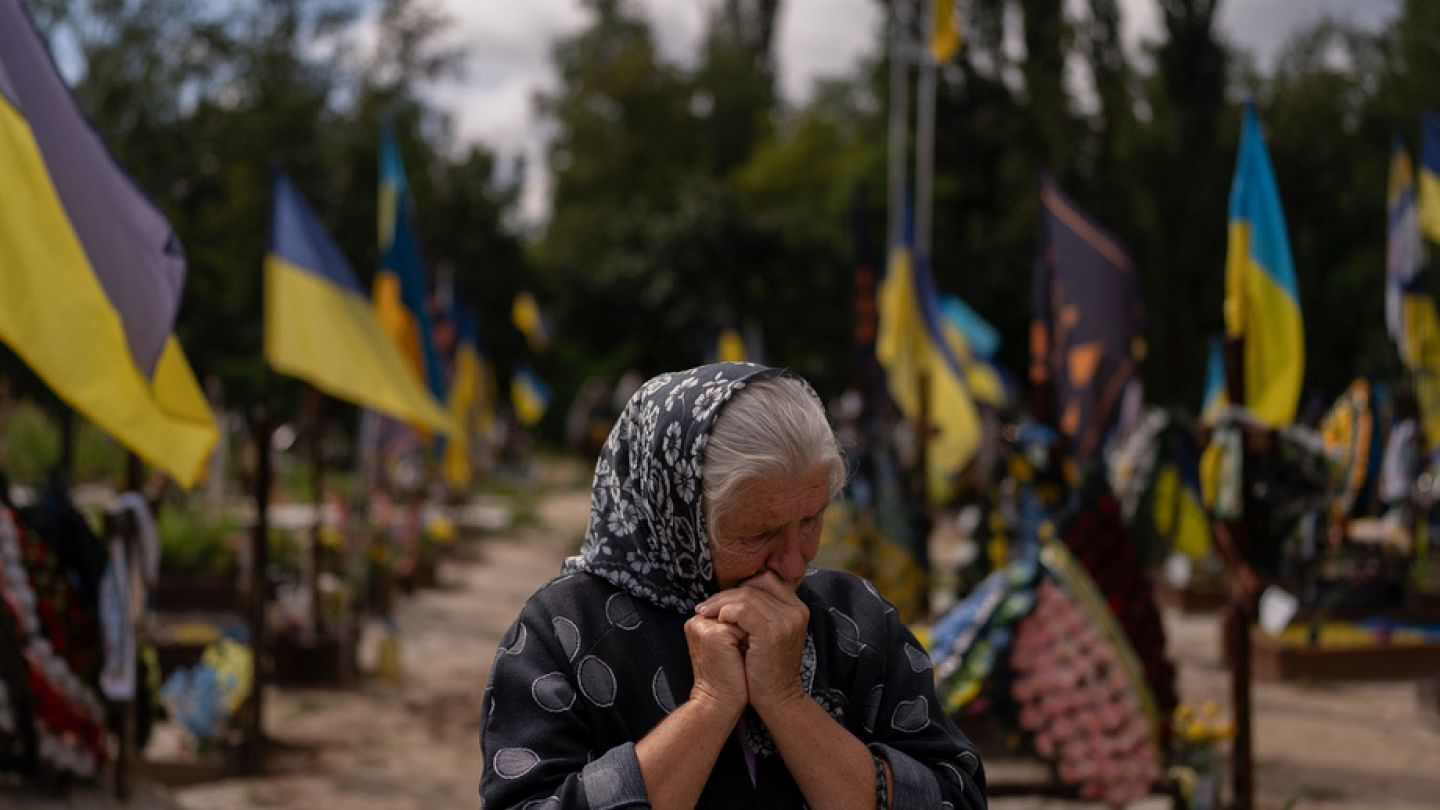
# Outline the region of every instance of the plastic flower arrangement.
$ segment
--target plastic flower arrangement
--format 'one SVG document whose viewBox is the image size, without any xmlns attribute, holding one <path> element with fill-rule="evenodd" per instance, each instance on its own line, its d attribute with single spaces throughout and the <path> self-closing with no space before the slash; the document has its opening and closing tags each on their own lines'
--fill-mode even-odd
<svg viewBox="0 0 1440 810">
<path fill-rule="evenodd" d="M 168 678 L 160 692 L 160 698 L 172 716 L 191 733 L 200 749 L 208 749 L 221 743 L 232 720 L 249 694 L 253 681 L 253 661 L 249 647 L 231 639 L 223 639 L 207 647 L 199 664 L 192 668 L 177 670 Z"/>
<path fill-rule="evenodd" d="M 1206 700 L 1198 710 L 1183 702 L 1176 707 L 1173 717 L 1170 773 L 1179 786 L 1181 796 L 1189 810 L 1211 810 L 1219 806 L 1219 789 L 1222 779 L 1224 758 L 1221 747 L 1235 736 L 1235 723 L 1221 716 L 1218 704 L 1213 700 Z"/>
</svg>

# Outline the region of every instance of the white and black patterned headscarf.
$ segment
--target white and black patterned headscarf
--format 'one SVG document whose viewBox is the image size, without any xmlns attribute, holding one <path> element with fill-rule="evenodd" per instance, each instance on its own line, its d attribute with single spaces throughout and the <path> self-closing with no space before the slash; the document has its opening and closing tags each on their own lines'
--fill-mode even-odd
<svg viewBox="0 0 1440 810">
<path fill-rule="evenodd" d="M 593 483 L 589 526 L 579 555 L 567 559 L 563 571 L 590 571 L 646 602 L 687 614 L 715 591 L 716 585 L 702 507 L 701 471 L 705 447 L 721 406 L 749 381 L 787 373 L 751 363 L 717 363 L 679 372 L 662 374 L 646 382 L 630 400 L 611 431 L 598 460 Z"/>
</svg>

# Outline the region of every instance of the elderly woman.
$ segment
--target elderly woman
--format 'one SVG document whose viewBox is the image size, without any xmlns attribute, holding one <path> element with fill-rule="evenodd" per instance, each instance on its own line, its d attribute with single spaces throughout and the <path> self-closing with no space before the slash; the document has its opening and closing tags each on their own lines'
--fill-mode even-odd
<svg viewBox="0 0 1440 810">
<path fill-rule="evenodd" d="M 844 480 L 844 465 L 821 405 L 807 383 L 787 373 L 750 364 L 724 363 L 655 377 L 634 395 L 609 436 L 595 469 L 589 526 L 580 554 L 566 561 L 562 573 L 532 596 L 498 648 L 481 722 L 482 798 L 487 810 L 510 808 L 980 808 L 985 807 L 984 776 L 976 750 L 939 709 L 928 655 L 869 583 L 842 572 L 812 568 L 826 507 Z"/>
</svg>

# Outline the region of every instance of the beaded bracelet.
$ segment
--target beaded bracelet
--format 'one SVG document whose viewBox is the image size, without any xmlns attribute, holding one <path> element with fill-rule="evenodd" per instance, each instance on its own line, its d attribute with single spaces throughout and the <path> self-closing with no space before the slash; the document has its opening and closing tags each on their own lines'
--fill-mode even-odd
<svg viewBox="0 0 1440 810">
<path fill-rule="evenodd" d="M 883 761 L 879 755 L 871 753 L 873 758 L 876 770 L 876 806 L 877 810 L 889 810 L 888 785 Z"/>
</svg>

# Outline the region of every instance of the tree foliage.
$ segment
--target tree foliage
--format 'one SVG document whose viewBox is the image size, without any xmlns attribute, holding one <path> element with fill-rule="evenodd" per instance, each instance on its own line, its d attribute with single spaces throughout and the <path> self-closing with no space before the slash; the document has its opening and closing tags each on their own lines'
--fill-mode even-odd
<svg viewBox="0 0 1440 810">
<path fill-rule="evenodd" d="M 253 398 L 260 386 L 260 276 L 272 165 L 282 165 L 308 195 L 367 283 L 375 263 L 375 159 L 380 121 L 395 121 L 417 200 L 424 253 L 481 312 L 482 335 L 506 370 L 526 352 L 507 315 L 516 289 L 535 289 L 557 325 L 557 344 L 540 364 L 564 401 L 586 376 L 687 366 L 703 361 L 719 328 L 746 325 L 764 334 L 767 361 L 798 369 L 832 392 L 851 379 L 852 272 L 857 260 L 880 266 L 878 239 L 871 255 L 856 256 L 857 232 L 884 233 L 887 65 L 877 58 L 818 86 L 802 106 L 786 104 L 777 87 L 779 0 L 715 0 L 696 54 L 678 61 L 665 58 L 637 5 L 625 0 L 585 0 L 587 25 L 552 46 L 556 85 L 535 100 L 548 129 L 549 217 L 528 246 L 512 227 L 521 172 L 480 146 L 461 147 L 426 91 L 435 80 L 462 71 L 465 57 L 437 3 L 422 0 L 273 0 L 203 3 L 168 0 L 26 0 L 76 80 L 75 95 L 120 159 L 172 218 L 191 263 L 178 330 L 198 371 L 222 378 L 236 402 Z M 1290 229 L 1306 327 L 1308 387 L 1332 396 L 1356 373 L 1395 374 L 1398 365 L 1381 319 L 1386 165 L 1392 131 L 1415 145 L 1419 111 L 1440 105 L 1440 9 L 1412 0 L 1380 31 L 1325 21 L 1295 35 L 1266 65 L 1225 40 L 1216 27 L 1218 0 L 1158 0 L 1160 37 L 1127 49 L 1118 0 L 974 0 L 966 8 L 967 47 L 939 75 L 932 263 L 941 290 L 957 293 L 1001 329 L 1003 364 L 1023 370 L 1038 213 L 1037 174 L 1049 170 L 1079 203 L 1125 241 L 1140 271 L 1149 312 L 1145 373 L 1152 399 L 1194 406 L 1200 394 L 1206 339 L 1220 331 L 1227 204 L 1242 100 L 1253 97 L 1265 126 Z M 368 14 L 380 20 L 374 47 L 356 41 L 356 21 Z M 876 53 L 883 54 L 885 30 L 875 31 Z"/>
<path fill-rule="evenodd" d="M 492 288 L 513 289 L 525 263 L 519 238 L 506 223 L 518 193 L 515 176 L 482 146 L 459 147 L 445 118 L 424 95 L 430 84 L 459 70 L 461 54 L 442 39 L 450 21 L 432 0 L 386 0 L 374 5 L 351 0 L 271 0 L 201 4 L 182 0 L 32 0 L 28 6 L 62 67 L 78 73 L 73 94 L 118 159 L 169 216 L 186 249 L 189 270 L 176 330 L 199 376 L 219 378 L 236 408 L 254 401 L 262 388 L 262 261 L 266 247 L 272 171 L 282 169 L 298 183 L 367 287 L 378 260 L 376 217 L 378 144 L 381 122 L 395 122 L 417 206 L 422 247 L 433 267 L 447 268 L 465 300 L 481 312 L 482 335 L 509 351 L 514 342 L 508 324 L 509 297 L 496 301 Z M 294 384 L 270 374 L 269 390 L 287 402 L 294 396 Z M 358 41 L 360 19 L 373 13 L 375 37 L 371 48 Z"/>
</svg>

